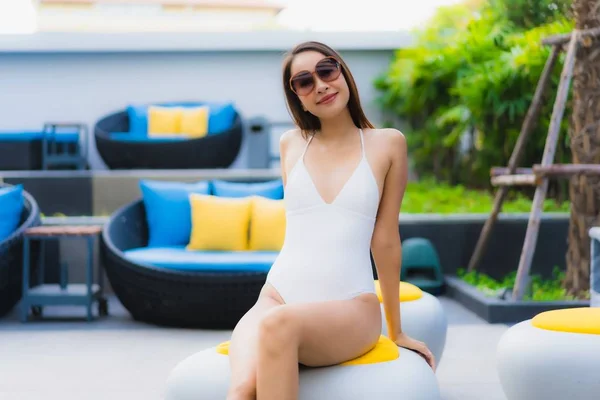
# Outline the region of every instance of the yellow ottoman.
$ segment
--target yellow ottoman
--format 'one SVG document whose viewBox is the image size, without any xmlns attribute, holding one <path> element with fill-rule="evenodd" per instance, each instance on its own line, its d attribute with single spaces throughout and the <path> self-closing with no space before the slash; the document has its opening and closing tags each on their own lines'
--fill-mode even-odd
<svg viewBox="0 0 600 400">
<path fill-rule="evenodd" d="M 439 300 L 434 296 L 407 282 L 400 282 L 399 296 L 402 330 L 412 337 L 425 343 L 433 353 L 438 364 L 442 357 L 446 340 L 448 324 L 444 310 Z M 382 334 L 387 335 L 387 324 L 380 289 L 379 281 L 375 280 L 375 286 L 381 304 L 382 320 Z"/>
<path fill-rule="evenodd" d="M 397 399 L 410 400 L 440 400 L 440 394 L 435 374 L 423 359 L 414 352 L 398 347 L 389 338 L 382 336 L 376 346 L 366 354 L 353 360 L 334 366 L 319 368 L 302 367 L 300 371 L 299 392 L 299 400 L 362 400 L 371 398 L 379 400 Z M 230 370 L 228 356 L 228 341 L 190 356 L 174 368 L 167 380 L 164 400 L 222 400 L 226 398 L 230 377 Z"/>
<path fill-rule="evenodd" d="M 594 400 L 600 398 L 600 308 L 585 308 L 579 308 L 555 310 L 542 313 L 532 319 L 521 322 L 511 327 L 502 337 L 497 348 L 497 365 L 499 377 L 504 391 L 509 400 L 530 400 L 534 399 L 555 400 Z"/>
</svg>

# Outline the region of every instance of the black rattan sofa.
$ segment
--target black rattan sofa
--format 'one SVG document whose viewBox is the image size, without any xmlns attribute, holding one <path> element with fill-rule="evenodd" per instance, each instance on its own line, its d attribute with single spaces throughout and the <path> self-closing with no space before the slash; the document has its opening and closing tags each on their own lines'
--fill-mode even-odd
<svg viewBox="0 0 600 400">
<path fill-rule="evenodd" d="M 97 149 L 105 164 L 111 169 L 200 169 L 227 168 L 234 162 L 240 150 L 243 136 L 243 126 L 241 117 L 237 112 L 231 129 L 214 135 L 173 142 L 116 140 L 110 136 L 112 132 L 128 132 L 130 128 L 128 115 L 127 111 L 120 111 L 104 117 L 95 124 L 94 136 Z"/>
<path fill-rule="evenodd" d="M 23 240 L 23 234 L 25 230 L 31 227 L 40 225 L 40 212 L 36 200 L 27 192 L 23 190 L 24 202 L 24 208 L 22 213 L 19 227 L 7 238 L 0 242 L 0 317 L 3 317 L 11 311 L 21 298 L 22 290 Z M 31 250 L 32 254 L 30 259 L 32 264 L 33 277 L 37 277 L 37 250 L 37 246 L 32 246 Z M 8 186 L 0 183 L 0 188 Z M 32 286 L 35 286 L 35 282 L 31 282 Z"/>
<path fill-rule="evenodd" d="M 104 227 L 101 243 L 101 257 L 114 292 L 124 306 L 136 320 L 164 326 L 211 329 L 232 329 L 239 320 L 254 304 L 266 279 L 266 272 L 212 272 L 190 271 L 183 272 L 133 263 L 124 257 L 124 250 L 147 246 L 148 234 L 144 202 L 140 199 L 116 211 Z"/>
</svg>

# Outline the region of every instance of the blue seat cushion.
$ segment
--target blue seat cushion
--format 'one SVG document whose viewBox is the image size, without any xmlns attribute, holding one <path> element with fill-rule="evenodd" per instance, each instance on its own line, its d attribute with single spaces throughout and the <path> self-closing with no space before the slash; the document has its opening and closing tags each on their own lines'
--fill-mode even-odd
<svg viewBox="0 0 600 400">
<path fill-rule="evenodd" d="M 40 131 L 6 131 L 4 132 L 0 132 L 0 141 L 23 142 L 33 141 L 38 140 L 42 140 L 44 136 L 44 132 Z M 53 141 L 59 143 L 77 143 L 79 140 L 79 133 L 63 132 L 62 133 L 50 134 L 46 136 L 48 140 Z"/>
<path fill-rule="evenodd" d="M 26 142 L 38 140 L 41 140 L 44 134 L 40 131 L 5 131 L 0 133 L 0 141 L 22 142 Z"/>
<path fill-rule="evenodd" d="M 23 186 L 20 184 L 13 186 L 0 188 L 0 242 L 6 239 L 18 228 L 24 206 L 23 191 Z"/>
<path fill-rule="evenodd" d="M 79 140 L 79 134 L 77 133 L 57 133 L 55 134 L 49 134 L 48 133 L 47 138 L 49 141 L 53 141 L 57 143 L 77 143 Z"/>
<path fill-rule="evenodd" d="M 284 194 L 283 181 L 280 179 L 264 182 L 236 182 L 220 180 L 211 180 L 211 191 L 213 195 L 223 197 L 245 197 L 255 195 L 277 200 L 282 199 Z"/>
<path fill-rule="evenodd" d="M 184 135 L 177 135 L 156 137 L 137 135 L 130 132 L 113 132 L 109 134 L 110 140 L 125 142 L 141 142 L 164 143 L 179 142 L 184 141 L 190 139 Z"/>
<path fill-rule="evenodd" d="M 210 188 L 208 181 L 201 181 L 192 183 L 154 180 L 140 180 L 139 184 L 142 193 L 149 233 L 149 247 L 180 245 L 187 245 L 191 234 L 191 208 L 189 198 L 190 193 L 209 194 Z"/>
<path fill-rule="evenodd" d="M 125 258 L 134 263 L 144 264 L 167 269 L 182 271 L 204 271 L 227 272 L 241 272 L 245 271 L 260 272 L 268 272 L 277 257 L 278 252 L 259 251 L 196 251 L 186 250 L 184 246 L 173 246 L 171 247 L 148 247 L 131 249 L 124 252 Z"/>
</svg>

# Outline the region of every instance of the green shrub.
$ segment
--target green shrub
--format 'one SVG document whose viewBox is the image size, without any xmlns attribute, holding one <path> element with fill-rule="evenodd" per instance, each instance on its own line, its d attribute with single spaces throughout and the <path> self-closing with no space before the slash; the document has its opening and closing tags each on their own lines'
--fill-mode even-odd
<svg viewBox="0 0 600 400">
<path fill-rule="evenodd" d="M 566 14 L 570 0 L 550 1 L 519 0 L 493 1 L 468 3 L 442 8 L 422 31 L 416 33 L 416 43 L 413 47 L 398 50 L 388 70 L 375 80 L 375 87 L 381 92 L 378 101 L 383 109 L 406 124 L 402 129 L 408 141 L 410 156 L 417 174 L 473 187 L 489 188 L 490 167 L 507 165 L 550 49 L 540 44 L 541 40 L 548 35 L 569 32 L 573 24 Z M 548 87 L 536 128 L 523 155 L 521 165 L 530 166 L 541 161 L 551 113 L 562 66 L 560 61 L 552 73 L 552 84 Z M 567 141 L 565 134 L 557 149 L 556 162 L 568 162 L 570 155 L 566 149 Z M 561 126 L 564 133 L 568 123 L 565 117 Z"/>
<path fill-rule="evenodd" d="M 555 265 L 550 279 L 543 279 L 538 275 L 531 275 L 531 286 L 527 293 L 523 296 L 523 300 L 542 301 L 577 300 L 574 296 L 568 295 L 563 287 L 563 283 L 565 278 L 565 272 Z M 516 271 L 511 272 L 501 280 L 496 280 L 483 273 L 477 271 L 467 272 L 462 268 L 457 271 L 458 277 L 468 284 L 473 286 L 483 293 L 488 296 L 496 296 L 500 290 L 507 289 L 511 290 L 514 286 L 516 277 Z M 586 297 L 589 298 L 589 292 Z"/>
<path fill-rule="evenodd" d="M 463 185 L 450 185 L 446 183 L 441 183 L 431 179 L 424 179 L 417 182 L 409 182 L 406 189 L 401 208 L 401 213 L 432 213 L 437 214 L 460 213 L 488 213 L 492 210 L 493 202 L 493 197 L 488 191 L 468 189 Z M 503 206 L 502 211 L 508 213 L 531 211 L 531 200 L 519 192 L 511 191 Z M 543 209 L 546 212 L 569 212 L 569 202 L 559 203 L 551 199 L 546 199 Z"/>
</svg>

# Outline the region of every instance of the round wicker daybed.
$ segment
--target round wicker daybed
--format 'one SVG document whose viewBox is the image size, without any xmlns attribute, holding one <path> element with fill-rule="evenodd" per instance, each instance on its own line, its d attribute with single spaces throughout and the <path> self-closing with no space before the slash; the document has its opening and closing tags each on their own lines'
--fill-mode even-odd
<svg viewBox="0 0 600 400">
<path fill-rule="evenodd" d="M 97 149 L 105 164 L 111 169 L 184 169 L 227 168 L 234 162 L 241 148 L 243 133 L 243 126 L 241 116 L 236 112 L 233 126 L 226 131 L 213 135 L 179 141 L 139 141 L 115 140 L 109 135 L 114 132 L 129 132 L 129 118 L 126 111 L 120 111 L 104 117 L 95 124 L 94 136 Z"/>
<path fill-rule="evenodd" d="M 101 242 L 101 257 L 110 283 L 117 297 L 135 320 L 163 326 L 210 329 L 232 329 L 239 320 L 254 304 L 266 279 L 266 272 L 225 272 L 179 271 L 134 263 L 126 259 L 123 252 L 127 250 L 146 246 L 148 239 L 148 228 L 143 200 L 140 199 L 116 211 L 104 226 Z"/>
<path fill-rule="evenodd" d="M 24 208 L 22 213 L 19 227 L 7 238 L 0 242 L 0 317 L 3 317 L 11 311 L 21 298 L 22 292 L 23 242 L 23 234 L 25 230 L 31 227 L 40 225 L 40 211 L 37 203 L 33 197 L 23 189 L 24 204 Z M 32 243 L 31 255 L 30 259 L 31 263 L 32 278 L 37 277 L 37 255 L 39 253 L 35 251 L 34 243 Z M 0 183 L 0 189 L 11 185 Z M 36 282 L 30 282 L 31 286 L 35 286 Z"/>
</svg>

